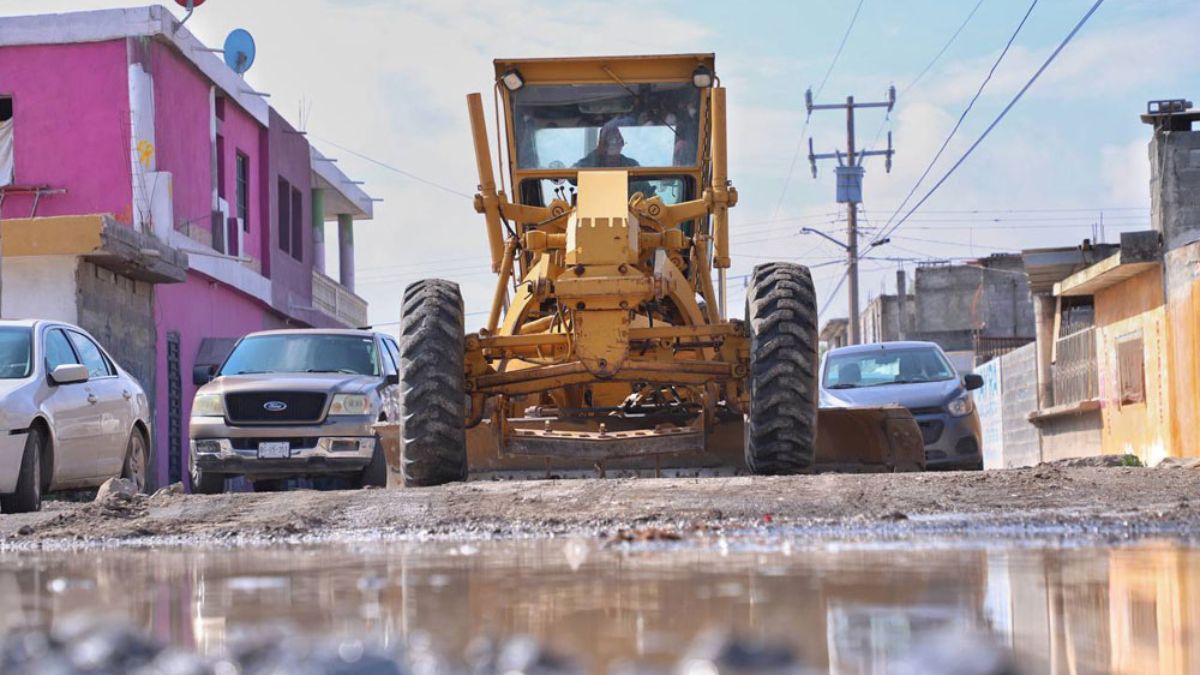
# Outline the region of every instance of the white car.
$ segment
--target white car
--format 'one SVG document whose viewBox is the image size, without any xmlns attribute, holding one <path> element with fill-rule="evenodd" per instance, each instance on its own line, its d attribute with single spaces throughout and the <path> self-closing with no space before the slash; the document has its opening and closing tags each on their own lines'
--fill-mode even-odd
<svg viewBox="0 0 1200 675">
<path fill-rule="evenodd" d="M 35 320 L 0 320 L 0 511 L 7 513 L 39 511 L 43 492 L 96 486 L 113 477 L 121 476 L 133 480 L 142 491 L 147 483 L 151 425 L 148 401 L 142 387 L 108 355 L 90 335 L 78 327 L 64 323 Z"/>
</svg>

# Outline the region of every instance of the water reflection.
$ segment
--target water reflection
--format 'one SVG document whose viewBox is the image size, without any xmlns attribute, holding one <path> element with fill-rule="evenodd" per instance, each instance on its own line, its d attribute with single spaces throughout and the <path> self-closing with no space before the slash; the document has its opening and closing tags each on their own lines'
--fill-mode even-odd
<svg viewBox="0 0 1200 675">
<path fill-rule="evenodd" d="M 139 625 L 159 639 L 213 654 L 234 631 L 280 623 L 319 635 L 351 635 L 390 643 L 423 631 L 443 653 L 461 654 L 473 637 L 530 634 L 567 653 L 580 655 L 595 671 L 625 659 L 656 665 L 671 663 L 699 632 L 709 628 L 729 629 L 790 644 L 808 662 L 841 673 L 877 673 L 921 643 L 974 631 L 989 633 L 1034 673 L 1182 673 L 1199 671 L 1200 551 L 1164 541 L 1116 549 L 985 549 L 789 551 L 724 550 L 718 547 L 633 550 L 607 549 L 587 540 L 474 544 L 412 544 L 364 547 L 336 546 L 194 552 L 177 550 L 0 555 L 0 630 L 52 623 L 81 610 L 112 615 Z"/>
</svg>

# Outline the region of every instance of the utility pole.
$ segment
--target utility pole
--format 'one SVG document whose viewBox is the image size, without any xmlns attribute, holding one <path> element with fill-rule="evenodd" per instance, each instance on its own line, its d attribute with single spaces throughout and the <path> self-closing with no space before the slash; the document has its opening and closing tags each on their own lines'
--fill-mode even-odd
<svg viewBox="0 0 1200 675">
<path fill-rule="evenodd" d="M 849 344 L 859 344 L 861 340 L 861 329 L 859 321 L 859 295 L 857 205 L 862 202 L 862 179 L 864 172 L 862 160 L 870 156 L 884 156 L 886 169 L 890 173 L 893 151 L 891 131 L 888 135 L 888 146 L 886 150 L 871 150 L 857 152 L 855 142 L 855 108 L 885 108 L 891 113 L 895 102 L 895 87 L 888 88 L 888 100 L 877 102 L 856 103 L 853 96 L 849 96 L 844 104 L 813 104 L 811 89 L 806 92 L 806 106 L 809 116 L 815 110 L 845 109 L 847 117 L 847 133 L 845 163 L 841 152 L 814 154 L 813 141 L 809 138 L 809 156 L 813 177 L 817 178 L 817 159 L 837 159 L 838 165 L 835 169 L 837 177 L 837 202 L 847 204 L 848 242 L 846 246 L 849 287 Z"/>
</svg>

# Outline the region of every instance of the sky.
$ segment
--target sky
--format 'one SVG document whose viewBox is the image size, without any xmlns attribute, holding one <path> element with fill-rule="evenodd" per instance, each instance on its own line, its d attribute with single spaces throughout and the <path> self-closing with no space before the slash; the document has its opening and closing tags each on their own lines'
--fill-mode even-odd
<svg viewBox="0 0 1200 675">
<path fill-rule="evenodd" d="M 865 243 L 877 236 L 928 165 L 1029 8 L 1031 0 L 865 0 L 709 1 L 510 0 L 503 2 L 364 0 L 207 0 L 186 25 L 204 42 L 218 48 L 232 28 L 247 28 L 257 39 L 258 57 L 246 80 L 289 120 L 307 130 L 310 140 L 377 199 L 375 220 L 356 224 L 357 290 L 369 303 L 372 323 L 394 330 L 404 286 L 423 277 L 442 277 L 462 284 L 470 330 L 483 324 L 492 292 L 484 224 L 469 199 L 477 184 L 464 95 L 491 90 L 492 58 L 696 52 L 716 52 L 717 72 L 728 91 L 731 177 L 741 197 L 731 216 L 730 314 L 740 316 L 745 274 L 762 261 L 789 260 L 811 265 L 825 319 L 847 314 L 839 246 L 799 229 L 814 227 L 836 238 L 845 238 L 845 207 L 835 203 L 833 166 L 823 162 L 814 181 L 806 156 L 810 135 L 818 153 L 844 147 L 846 119 L 841 111 L 819 111 L 806 120 L 803 92 L 811 87 L 818 103 L 885 99 L 889 85 L 899 90 L 894 111 L 860 110 L 856 117 L 859 147 L 880 147 L 890 130 L 896 151 L 893 170 L 885 173 L 882 158 L 867 159 L 860 219 Z M 1148 128 L 1137 118 L 1151 99 L 1200 97 L 1200 4 L 1191 0 L 1107 0 L 1028 92 L 932 197 L 862 263 L 861 302 L 894 289 L 896 269 L 913 269 L 917 259 L 960 259 L 1034 247 L 1077 245 L 1103 216 L 1106 239 L 1115 242 L 1119 232 L 1149 228 Z M 989 84 L 915 197 L 920 198 L 982 133 L 1095 0 L 1039 0 Z M 107 0 L 0 0 L 0 16 L 130 6 Z M 331 222 L 326 241 L 337 241 Z"/>
</svg>

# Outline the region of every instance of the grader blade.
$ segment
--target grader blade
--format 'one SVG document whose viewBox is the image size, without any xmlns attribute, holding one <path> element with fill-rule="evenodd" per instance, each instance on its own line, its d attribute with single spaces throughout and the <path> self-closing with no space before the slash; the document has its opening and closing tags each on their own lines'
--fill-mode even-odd
<svg viewBox="0 0 1200 675">
<path fill-rule="evenodd" d="M 816 461 L 818 471 L 872 472 L 904 472 L 925 470 L 924 442 L 919 427 L 908 410 L 900 406 L 853 408 L 821 408 L 818 412 L 818 429 Z"/>
</svg>

